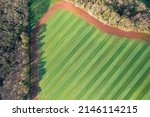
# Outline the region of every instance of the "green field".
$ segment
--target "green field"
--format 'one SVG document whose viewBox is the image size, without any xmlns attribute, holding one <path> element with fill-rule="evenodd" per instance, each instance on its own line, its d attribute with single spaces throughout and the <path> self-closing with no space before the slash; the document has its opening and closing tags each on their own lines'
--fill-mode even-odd
<svg viewBox="0 0 150 117">
<path fill-rule="evenodd" d="M 74 15 L 68 11 L 60 10 L 55 13 L 48 20 L 40 33 L 38 41 L 40 49 L 41 55 L 39 66 L 39 74 L 41 78 L 39 84 L 41 90 L 39 93 L 39 98 L 42 99 L 150 99 L 150 43 L 142 41 L 130 40 L 129 39 L 108 34 L 101 31 L 80 18 Z"/>
</svg>

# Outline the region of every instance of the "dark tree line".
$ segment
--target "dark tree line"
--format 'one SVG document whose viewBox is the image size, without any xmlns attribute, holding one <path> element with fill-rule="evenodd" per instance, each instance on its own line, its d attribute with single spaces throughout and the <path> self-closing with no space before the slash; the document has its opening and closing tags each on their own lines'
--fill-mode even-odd
<svg viewBox="0 0 150 117">
<path fill-rule="evenodd" d="M 0 0 L 0 98 L 3 99 L 23 99 L 27 96 L 29 89 L 26 83 L 29 79 L 29 76 L 24 74 L 27 74 L 28 70 L 26 70 L 28 66 L 29 62 L 28 45 L 28 40 L 29 42 L 28 35 L 28 0 Z M 25 42 L 24 39 L 28 39 Z M 25 49 L 24 45 L 25 46 L 27 47 Z"/>
<path fill-rule="evenodd" d="M 72 1 L 78 6 L 84 9 L 90 13 L 92 15 L 105 23 L 118 27 L 122 28 L 126 30 L 133 30 L 142 32 L 150 34 L 150 7 L 149 9 L 150 1 L 148 0 L 145 3 L 144 0 L 69 0 Z"/>
</svg>

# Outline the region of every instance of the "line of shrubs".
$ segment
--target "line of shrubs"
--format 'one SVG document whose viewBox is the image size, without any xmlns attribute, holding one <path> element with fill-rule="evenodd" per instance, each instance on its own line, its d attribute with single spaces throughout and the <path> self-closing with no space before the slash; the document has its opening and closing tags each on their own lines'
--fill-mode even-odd
<svg viewBox="0 0 150 117">
<path fill-rule="evenodd" d="M 150 5 L 150 1 L 148 2 L 144 2 L 144 0 L 68 0 L 72 2 L 73 2 L 78 6 L 86 10 L 87 11 L 96 18 L 105 23 L 117 27 L 130 31 L 132 30 L 146 33 L 150 34 L 150 9 L 148 5 L 149 3 Z"/>
</svg>

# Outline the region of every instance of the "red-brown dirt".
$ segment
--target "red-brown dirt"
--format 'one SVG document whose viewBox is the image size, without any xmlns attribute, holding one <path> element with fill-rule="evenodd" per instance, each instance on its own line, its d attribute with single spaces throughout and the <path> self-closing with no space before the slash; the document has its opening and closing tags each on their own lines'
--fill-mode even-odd
<svg viewBox="0 0 150 117">
<path fill-rule="evenodd" d="M 105 24 L 101 22 L 97 19 L 87 13 L 87 12 L 80 8 L 74 5 L 73 3 L 65 1 L 59 1 L 49 9 L 47 13 L 42 17 L 35 27 L 32 33 L 31 48 L 31 53 L 32 57 L 31 60 L 31 69 L 32 81 L 31 98 L 37 100 L 35 99 L 39 99 L 39 97 L 37 97 L 38 83 L 39 79 L 38 70 L 38 60 L 39 60 L 37 40 L 37 34 L 41 26 L 46 23 L 46 22 L 51 15 L 60 9 L 63 9 L 68 10 L 93 25 L 99 29 L 105 32 L 116 35 L 130 38 L 134 39 L 138 39 L 148 41 L 150 41 L 150 35 L 138 32 L 132 31 L 127 31 Z"/>
</svg>

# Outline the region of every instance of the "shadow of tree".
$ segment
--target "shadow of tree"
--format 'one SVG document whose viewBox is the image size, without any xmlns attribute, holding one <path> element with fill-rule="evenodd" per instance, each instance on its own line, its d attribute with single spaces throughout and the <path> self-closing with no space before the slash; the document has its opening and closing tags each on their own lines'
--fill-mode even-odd
<svg viewBox="0 0 150 117">
<path fill-rule="evenodd" d="M 33 31 L 33 29 L 37 23 L 41 18 L 47 11 L 51 3 L 51 0 L 30 0 L 29 3 L 29 23 L 30 29 L 32 29 Z"/>
<path fill-rule="evenodd" d="M 44 66 L 45 66 L 46 62 L 44 59 L 46 58 L 44 56 L 43 58 L 44 51 L 41 49 L 38 50 L 39 58 L 38 68 L 39 72 L 38 70 L 39 76 L 39 80 L 41 80 L 43 76 L 46 72 L 46 70 Z M 43 40 L 45 37 L 46 36 L 42 34 L 46 31 L 46 25 L 45 24 L 41 26 L 40 27 L 38 34 L 37 41 L 38 48 L 42 48 L 44 46 L 45 42 Z"/>
<path fill-rule="evenodd" d="M 34 99 L 41 90 L 41 88 L 39 86 L 39 82 L 42 78 L 42 76 L 46 73 L 46 69 L 44 67 L 46 63 L 46 60 L 45 62 L 43 57 L 42 59 L 42 56 L 44 52 L 40 49 L 44 44 L 43 40 L 45 36 L 43 36 L 43 34 L 46 30 L 46 25 L 38 26 L 37 25 L 39 21 L 42 17 L 48 10 L 50 6 L 51 2 L 51 0 L 30 0 L 29 3 L 29 31 L 31 32 L 30 49 L 30 60 L 31 66 L 30 75 L 31 79 L 30 94 L 30 98 L 33 99 Z"/>
</svg>

